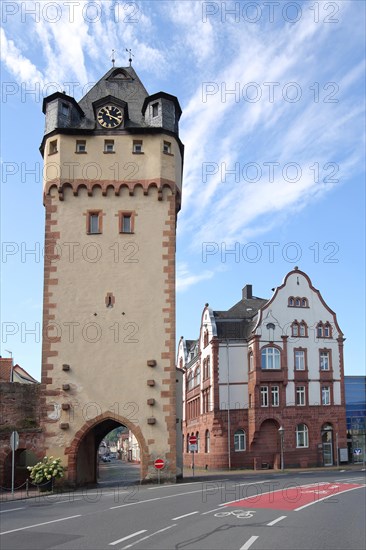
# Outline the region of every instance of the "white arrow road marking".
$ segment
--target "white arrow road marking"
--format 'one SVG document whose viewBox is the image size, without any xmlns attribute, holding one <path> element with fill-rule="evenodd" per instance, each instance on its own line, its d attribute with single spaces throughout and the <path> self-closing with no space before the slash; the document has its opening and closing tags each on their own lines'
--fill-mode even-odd
<svg viewBox="0 0 366 550">
<path fill-rule="evenodd" d="M 258 536 L 252 536 L 240 549 L 241 550 L 248 550 L 253 543 L 258 539 Z"/>
<path fill-rule="evenodd" d="M 140 530 L 140 531 L 133 533 L 127 536 L 110 543 L 108 544 L 111 545 L 115 545 L 119 543 L 134 537 L 135 536 L 139 535 L 147 531 L 145 530 Z"/>
<path fill-rule="evenodd" d="M 45 525 L 67 520 L 72 519 L 79 517 L 81 517 L 81 514 L 77 515 L 64 518 L 62 518 L 50 521 L 32 525 L 15 529 L 3 532 L 0 533 L 0 535 L 3 535 L 15 532 Z"/>
</svg>

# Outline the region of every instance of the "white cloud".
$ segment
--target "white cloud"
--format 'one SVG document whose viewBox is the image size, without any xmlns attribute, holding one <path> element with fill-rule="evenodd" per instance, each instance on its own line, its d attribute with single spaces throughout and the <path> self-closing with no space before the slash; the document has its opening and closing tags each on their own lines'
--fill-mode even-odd
<svg viewBox="0 0 366 550">
<path fill-rule="evenodd" d="M 202 281 L 210 279 L 214 276 L 214 272 L 207 270 L 203 272 L 192 274 L 189 270 L 188 266 L 184 263 L 180 263 L 177 266 L 176 291 L 180 292 L 184 291 L 192 286 Z"/>
</svg>

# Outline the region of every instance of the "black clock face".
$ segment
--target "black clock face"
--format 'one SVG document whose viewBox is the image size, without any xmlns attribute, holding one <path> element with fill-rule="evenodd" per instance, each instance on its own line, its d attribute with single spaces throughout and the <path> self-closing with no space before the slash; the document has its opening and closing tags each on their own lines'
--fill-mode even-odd
<svg viewBox="0 0 366 550">
<path fill-rule="evenodd" d="M 117 107 L 111 105 L 107 105 L 98 110 L 97 119 L 99 124 L 105 128 L 114 128 L 118 126 L 122 123 L 123 118 L 123 114 L 121 110 Z"/>
</svg>

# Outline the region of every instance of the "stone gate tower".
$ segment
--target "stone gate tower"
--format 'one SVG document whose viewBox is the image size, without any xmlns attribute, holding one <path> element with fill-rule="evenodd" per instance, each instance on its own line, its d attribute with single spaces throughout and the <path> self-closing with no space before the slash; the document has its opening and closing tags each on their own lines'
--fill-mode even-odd
<svg viewBox="0 0 366 550">
<path fill-rule="evenodd" d="M 125 68 L 112 68 L 79 102 L 64 93 L 57 92 L 44 99 L 45 133 L 41 146 L 44 163 L 44 200 L 46 212 L 42 371 L 43 434 L 46 454 L 63 457 L 69 482 L 78 484 L 96 480 L 97 450 L 103 437 L 116 426 L 125 425 L 133 432 L 140 446 L 142 480 L 155 477 L 154 458 L 162 458 L 166 461 L 165 478 L 174 479 L 180 472 L 177 466 L 176 438 L 181 437 L 176 422 L 175 323 L 175 264 L 176 220 L 180 205 L 182 180 L 183 150 L 178 128 L 181 109 L 176 97 L 163 92 L 149 96 L 132 66 Z"/>
</svg>

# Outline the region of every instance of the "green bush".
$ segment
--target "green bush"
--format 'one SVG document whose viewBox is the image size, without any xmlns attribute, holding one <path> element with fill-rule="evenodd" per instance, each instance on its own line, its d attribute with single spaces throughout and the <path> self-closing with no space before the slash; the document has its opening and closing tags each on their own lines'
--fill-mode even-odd
<svg viewBox="0 0 366 550">
<path fill-rule="evenodd" d="M 37 484 L 40 484 L 50 480 L 53 478 L 56 479 L 63 477 L 65 468 L 61 464 L 61 458 L 54 459 L 53 456 L 47 457 L 42 458 L 44 459 L 33 466 L 28 466 L 27 468 L 30 472 L 30 477 L 33 482 Z"/>
</svg>

